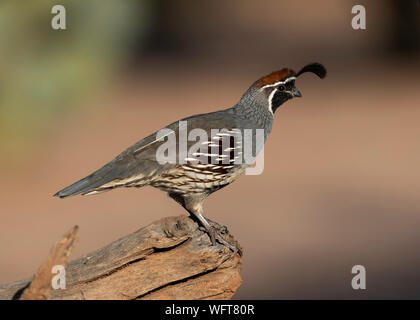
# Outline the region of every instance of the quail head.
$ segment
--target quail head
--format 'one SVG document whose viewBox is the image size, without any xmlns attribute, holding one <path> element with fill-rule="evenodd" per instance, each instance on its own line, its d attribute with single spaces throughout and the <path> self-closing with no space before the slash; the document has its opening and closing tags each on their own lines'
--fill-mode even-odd
<svg viewBox="0 0 420 320">
<path fill-rule="evenodd" d="M 235 251 L 239 249 L 224 239 L 221 230 L 217 229 L 212 222 L 203 216 L 203 203 L 209 195 L 233 182 L 252 162 L 245 155 L 252 153 L 252 161 L 260 151 L 271 130 L 275 111 L 288 100 L 302 95 L 295 85 L 296 80 L 302 73 L 311 72 L 324 79 L 327 70 L 319 63 L 312 63 L 304 67 L 298 72 L 285 68 L 263 77 L 253 83 L 233 107 L 219 111 L 191 116 L 175 122 L 137 142 L 95 172 L 56 193 L 55 196 L 62 198 L 77 195 L 90 195 L 121 187 L 136 187 L 151 186 L 167 192 L 169 196 L 183 206 L 195 220 L 205 228 L 213 245 L 218 241 Z M 260 143 L 252 143 L 260 138 Z"/>
</svg>

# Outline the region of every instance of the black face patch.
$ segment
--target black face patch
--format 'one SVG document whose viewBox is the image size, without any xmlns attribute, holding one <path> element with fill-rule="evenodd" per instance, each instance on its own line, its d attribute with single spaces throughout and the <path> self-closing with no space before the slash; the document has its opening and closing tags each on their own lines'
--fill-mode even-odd
<svg viewBox="0 0 420 320">
<path fill-rule="evenodd" d="M 273 113 L 275 112 L 277 108 L 281 106 L 283 103 L 292 98 L 291 94 L 285 91 L 281 91 L 277 90 L 276 91 L 271 101 L 271 106 Z M 286 89 L 287 90 L 288 90 L 287 86 Z"/>
</svg>

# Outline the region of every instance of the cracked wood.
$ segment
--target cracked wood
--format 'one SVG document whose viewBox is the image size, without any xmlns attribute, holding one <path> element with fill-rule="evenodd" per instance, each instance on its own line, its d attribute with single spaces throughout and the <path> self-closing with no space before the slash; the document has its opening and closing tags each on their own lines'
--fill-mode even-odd
<svg viewBox="0 0 420 320">
<path fill-rule="evenodd" d="M 195 222 L 185 215 L 164 218 L 153 223 L 104 247 L 71 262 L 66 266 L 67 286 L 65 290 L 49 290 L 46 299 L 226 299 L 230 299 L 239 287 L 241 282 L 240 272 L 241 262 L 240 256 L 219 243 L 215 246 L 211 246 L 210 240 L 207 234 L 201 230 Z M 25 295 L 25 289 L 31 282 L 27 280 L 0 285 L 0 299 L 10 299 Z M 239 245 L 228 232 L 226 239 Z"/>
</svg>

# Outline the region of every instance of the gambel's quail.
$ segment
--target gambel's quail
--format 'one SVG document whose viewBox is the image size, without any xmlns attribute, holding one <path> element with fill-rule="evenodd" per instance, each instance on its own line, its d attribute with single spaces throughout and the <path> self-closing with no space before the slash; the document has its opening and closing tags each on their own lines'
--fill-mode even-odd
<svg viewBox="0 0 420 320">
<path fill-rule="evenodd" d="M 327 70 L 319 63 L 312 63 L 304 67 L 297 73 L 287 68 L 274 72 L 258 80 L 249 87 L 237 104 L 230 108 L 205 114 L 194 115 L 173 123 L 134 144 L 104 166 L 88 176 L 56 193 L 55 196 L 63 198 L 79 194 L 86 195 L 99 193 L 120 187 L 141 187 L 149 185 L 164 191 L 172 198 L 182 205 L 207 231 L 213 245 L 218 241 L 236 251 L 236 247 L 225 240 L 218 229 L 203 216 L 203 202 L 209 195 L 233 182 L 255 159 L 256 155 L 262 148 L 271 130 L 275 110 L 289 99 L 303 96 L 295 86 L 295 79 L 304 73 L 311 72 L 324 79 Z M 250 150 L 252 162 L 246 159 L 246 147 Z M 260 143 L 258 143 L 258 133 L 261 133 Z"/>
</svg>

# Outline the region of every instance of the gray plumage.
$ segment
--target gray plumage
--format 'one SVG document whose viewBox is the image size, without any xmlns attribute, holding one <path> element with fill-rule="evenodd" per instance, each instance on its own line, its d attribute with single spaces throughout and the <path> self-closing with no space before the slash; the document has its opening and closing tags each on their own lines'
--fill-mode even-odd
<svg viewBox="0 0 420 320">
<path fill-rule="evenodd" d="M 294 87 L 294 80 L 299 74 L 310 71 L 323 78 L 325 74 L 325 68 L 319 64 L 306 65 L 298 74 L 289 69 L 282 69 L 258 80 L 247 90 L 236 105 L 231 108 L 205 114 L 191 116 L 180 120 L 187 124 L 187 134 L 194 129 L 204 130 L 209 138 L 208 145 L 216 148 L 220 152 L 214 155 L 214 150 L 209 147 L 208 156 L 213 162 L 204 163 L 189 160 L 184 163 L 158 163 L 156 156 L 158 149 L 170 138 L 157 140 L 158 131 L 141 140 L 127 149 L 101 168 L 84 178 L 61 190 L 54 195 L 63 198 L 80 194 L 84 195 L 102 192 L 121 187 L 140 187 L 148 185 L 158 188 L 166 192 L 181 205 L 206 228 L 214 245 L 216 239 L 233 249 L 238 250 L 234 246 L 226 242 L 205 218 L 202 214 L 202 205 L 207 196 L 234 181 L 246 168 L 251 163 L 244 163 L 242 145 L 234 139 L 238 133 L 243 137 L 244 129 L 252 129 L 254 137 L 256 129 L 262 129 L 264 134 L 264 143 L 271 131 L 274 113 L 278 107 L 286 101 L 296 96 L 301 96 L 300 92 Z M 179 160 L 179 148 L 180 122 L 176 121 L 164 128 L 174 131 L 176 146 L 176 159 Z M 212 129 L 228 129 L 227 134 L 216 136 L 212 135 Z M 228 138 L 229 152 L 222 155 L 222 143 L 226 142 Z M 187 151 L 191 148 L 196 141 L 187 141 Z M 258 146 L 255 152 L 259 152 L 262 146 Z M 242 161 L 235 162 L 240 156 Z"/>
<path fill-rule="evenodd" d="M 87 194 L 95 192 L 103 192 L 118 187 L 139 187 L 151 184 L 158 184 L 161 175 L 181 166 L 180 164 L 159 164 L 156 160 L 156 154 L 157 150 L 165 141 L 156 141 L 156 137 L 157 131 L 149 136 L 141 140 L 127 149 L 111 161 L 95 172 L 55 194 L 55 196 L 63 198 L 80 194 Z M 188 122 L 187 123 L 188 132 L 197 128 L 205 130 L 210 138 L 211 129 L 229 129 L 240 128 L 245 125 L 245 128 L 253 129 L 262 127 L 260 123 L 246 118 L 238 112 L 241 108 L 237 107 L 210 113 L 197 115 L 179 120 Z M 262 123 L 266 125 L 267 136 L 271 128 L 272 116 L 267 116 L 265 119 L 261 118 Z M 177 121 L 165 127 L 177 133 L 179 128 L 179 121 Z M 176 134 L 176 150 L 178 159 L 178 134 Z M 194 141 L 188 141 L 187 148 L 190 148 Z M 129 179 L 134 177 L 139 177 L 133 181 Z"/>
</svg>

